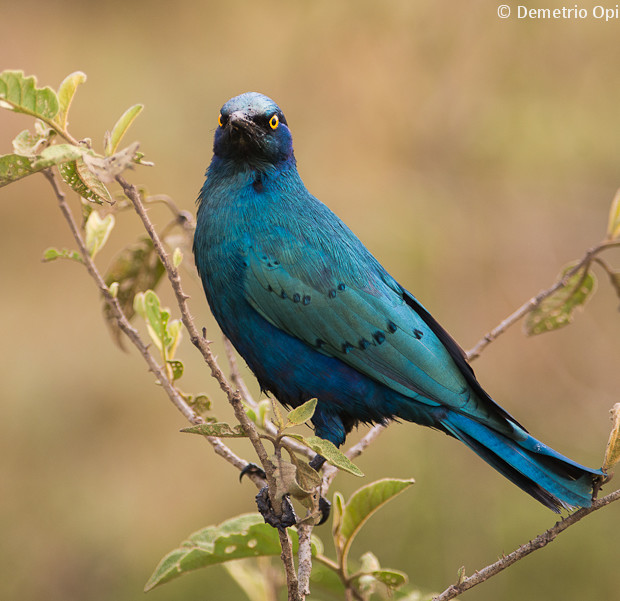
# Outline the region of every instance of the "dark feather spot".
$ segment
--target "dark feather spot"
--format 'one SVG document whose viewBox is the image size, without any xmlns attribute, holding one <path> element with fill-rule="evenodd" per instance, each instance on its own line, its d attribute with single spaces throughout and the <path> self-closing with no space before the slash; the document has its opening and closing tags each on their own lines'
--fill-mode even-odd
<svg viewBox="0 0 620 601">
<path fill-rule="evenodd" d="M 260 174 L 258 174 L 253 182 L 253 187 L 256 192 L 261 193 L 263 190 L 263 184 L 262 179 Z"/>
<path fill-rule="evenodd" d="M 336 296 L 336 291 L 335 289 L 331 289 L 328 294 L 329 298 L 335 298 Z"/>
<path fill-rule="evenodd" d="M 268 284 L 267 288 L 268 292 L 273 292 L 273 290 L 272 286 Z"/>
<path fill-rule="evenodd" d="M 353 349 L 353 345 L 348 342 L 344 342 L 342 346 L 342 352 L 346 354 L 347 353 L 351 351 Z"/>
<path fill-rule="evenodd" d="M 385 340 L 385 335 L 381 330 L 380 332 L 379 330 L 374 332 L 372 336 L 378 344 L 382 344 Z"/>
<path fill-rule="evenodd" d="M 392 321 L 388 321 L 387 326 L 388 331 L 391 333 L 395 333 L 397 330 L 398 329 L 396 325 Z"/>
<path fill-rule="evenodd" d="M 339 283 L 338 286 L 338 290 L 343 291 L 347 288 L 346 287 L 344 283 Z"/>
<path fill-rule="evenodd" d="M 304 305 L 308 305 L 310 303 L 311 299 L 312 298 L 308 295 L 305 295 L 302 300 L 302 301 Z"/>
<path fill-rule="evenodd" d="M 299 301 L 300 303 L 301 297 L 299 293 L 295 293 L 292 298 L 293 302 L 298 303 Z"/>
<path fill-rule="evenodd" d="M 371 344 L 367 339 L 363 338 L 359 340 L 359 348 L 362 350 L 366 350 Z"/>
<path fill-rule="evenodd" d="M 422 331 L 418 329 L 414 329 L 413 332 L 414 336 L 419 340 L 423 337 L 423 333 Z"/>
<path fill-rule="evenodd" d="M 317 338 L 315 342 L 315 346 L 318 348 L 320 348 L 326 344 L 325 341 L 319 338 Z"/>
<path fill-rule="evenodd" d="M 285 291 L 283 290 L 282 289 L 280 295 L 282 299 L 286 299 L 287 297 L 287 295 Z"/>
</svg>

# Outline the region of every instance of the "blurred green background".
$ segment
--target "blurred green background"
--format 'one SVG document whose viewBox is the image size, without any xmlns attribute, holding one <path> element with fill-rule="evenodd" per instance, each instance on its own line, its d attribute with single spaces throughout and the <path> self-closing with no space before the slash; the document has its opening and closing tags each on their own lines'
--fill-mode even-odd
<svg viewBox="0 0 620 601">
<path fill-rule="evenodd" d="M 413 291 L 466 349 L 525 300 L 551 284 L 562 267 L 604 236 L 609 204 L 620 183 L 620 62 L 619 21 L 499 19 L 493 2 L 436 0 L 251 2 L 68 2 L 3 4 L 0 68 L 22 69 L 55 88 L 70 71 L 83 70 L 89 77 L 75 99 L 69 125 L 75 137 L 90 137 L 100 149 L 103 135 L 127 107 L 140 101 L 147 106 L 128 135 L 157 166 L 128 173 L 129 180 L 170 196 L 191 212 L 207 166 L 219 107 L 231 96 L 250 90 L 264 91 L 281 105 L 292 128 L 300 171 L 310 190 L 338 213 L 404 285 Z M 37 175 L 0 190 L 0 251 L 2 338 L 0 425 L 0 599 L 93 601 L 143 599 L 142 587 L 160 558 L 193 530 L 254 509 L 252 484 L 244 482 L 197 437 L 178 434 L 185 422 L 156 386 L 136 352 L 122 353 L 114 346 L 101 318 L 101 302 L 93 285 L 76 263 L 41 263 L 46 247 L 74 247 L 46 180 Z M 370 481 L 385 476 L 415 478 L 418 483 L 370 523 L 353 550 L 354 557 L 371 548 L 384 565 L 403 570 L 424 591 L 442 590 L 454 580 L 461 564 L 470 574 L 555 523 L 555 516 L 507 482 L 463 446 L 445 436 L 406 423 L 392 426 L 358 462 Z M 496 399 L 545 442 L 587 465 L 600 466 L 610 426 L 608 410 L 618 400 L 620 348 L 619 301 L 601 274 L 598 293 L 570 328 L 527 340 L 517 326 L 492 345 L 474 365 L 480 380 Z M 620 530 L 620 506 L 611 506 L 569 530 L 555 543 L 463 597 L 480 600 L 615 599 L 617 594 L 617 537 Z M 148 594 L 150 600 L 245 598 L 221 567 L 196 572 Z M 222 420 L 231 414 L 187 339 L 178 354 L 187 363 L 182 388 L 211 393 Z M 197 283 L 187 272 L 184 278 L 198 324 L 206 326 L 222 357 L 220 338 Z M 117 250 L 141 231 L 135 216 L 123 215 L 98 263 L 104 269 Z M 0 114 L 0 153 L 11 152 L 11 139 L 32 120 L 3 110 Z M 333 488 L 349 495 L 361 482 L 343 474 Z M 153 209 L 151 217 L 162 226 L 168 215 Z M 234 450 L 250 458 L 248 447 L 239 442 Z"/>
</svg>

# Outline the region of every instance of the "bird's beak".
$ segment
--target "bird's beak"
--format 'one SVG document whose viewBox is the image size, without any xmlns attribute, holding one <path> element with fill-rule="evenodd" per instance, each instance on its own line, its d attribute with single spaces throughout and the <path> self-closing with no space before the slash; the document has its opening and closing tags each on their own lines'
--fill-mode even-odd
<svg viewBox="0 0 620 601">
<path fill-rule="evenodd" d="M 229 123 L 231 128 L 244 132 L 251 135 L 256 133 L 257 127 L 255 123 L 250 119 L 247 116 L 243 111 L 234 111 L 229 117 Z"/>
</svg>

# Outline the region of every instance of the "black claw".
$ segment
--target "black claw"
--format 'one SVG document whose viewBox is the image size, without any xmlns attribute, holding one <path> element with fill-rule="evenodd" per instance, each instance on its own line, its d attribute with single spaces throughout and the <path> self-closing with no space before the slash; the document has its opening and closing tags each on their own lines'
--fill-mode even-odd
<svg viewBox="0 0 620 601">
<path fill-rule="evenodd" d="M 249 463 L 240 471 L 239 481 L 241 482 L 244 476 L 256 475 L 263 479 L 266 479 L 266 475 L 263 469 L 253 463 Z"/>
<path fill-rule="evenodd" d="M 315 471 L 319 471 L 323 465 L 326 461 L 326 459 L 322 456 L 318 454 L 316 454 L 314 458 L 309 462 L 310 467 L 314 469 Z"/>
<path fill-rule="evenodd" d="M 323 497 L 320 497 L 318 506 L 321 514 L 321 517 L 317 525 L 321 525 L 325 523 L 328 519 L 330 515 L 331 509 L 331 504 L 328 500 Z"/>
<path fill-rule="evenodd" d="M 256 501 L 258 509 L 263 517 L 265 522 L 275 528 L 283 530 L 296 524 L 297 518 L 292 505 L 287 495 L 282 497 L 282 514 L 278 517 L 275 513 L 269 495 L 268 487 L 263 487 L 256 496 Z"/>
</svg>

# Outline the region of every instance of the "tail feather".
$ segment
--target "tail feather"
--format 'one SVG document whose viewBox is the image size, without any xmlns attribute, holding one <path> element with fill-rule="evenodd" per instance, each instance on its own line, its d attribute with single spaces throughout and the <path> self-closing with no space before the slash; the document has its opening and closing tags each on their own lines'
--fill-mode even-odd
<svg viewBox="0 0 620 601">
<path fill-rule="evenodd" d="M 602 475 L 601 471 L 584 467 L 561 455 L 528 434 L 521 440 L 512 439 L 462 414 L 450 412 L 440 423 L 447 432 L 468 446 L 494 468 L 511 481 L 544 505 L 558 513 L 561 508 L 590 507 L 592 500 L 593 481 Z"/>
</svg>

